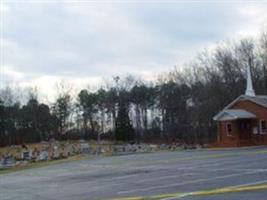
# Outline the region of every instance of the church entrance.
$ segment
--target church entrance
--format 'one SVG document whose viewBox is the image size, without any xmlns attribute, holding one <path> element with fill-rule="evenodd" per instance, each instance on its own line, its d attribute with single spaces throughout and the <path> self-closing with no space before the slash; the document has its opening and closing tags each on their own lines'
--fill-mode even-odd
<svg viewBox="0 0 267 200">
<path fill-rule="evenodd" d="M 239 119 L 237 122 L 239 130 L 239 135 L 240 145 L 250 145 L 252 141 L 251 139 L 252 133 L 252 119 Z"/>
</svg>

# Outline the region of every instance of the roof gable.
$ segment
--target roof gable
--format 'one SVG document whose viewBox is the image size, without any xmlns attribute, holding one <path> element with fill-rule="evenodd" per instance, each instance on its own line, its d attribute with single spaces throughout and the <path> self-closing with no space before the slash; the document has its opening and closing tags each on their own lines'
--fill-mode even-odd
<svg viewBox="0 0 267 200">
<path fill-rule="evenodd" d="M 267 96 L 265 95 L 249 96 L 245 95 L 241 95 L 229 104 L 220 112 L 215 116 L 213 118 L 215 121 L 220 115 L 220 118 L 222 114 L 226 112 L 224 111 L 235 110 L 230 108 L 239 101 L 242 100 L 246 100 L 250 101 L 267 109 Z"/>
<path fill-rule="evenodd" d="M 237 102 L 241 100 L 247 100 L 257 104 L 266 108 L 267 108 L 267 96 L 263 95 L 258 95 L 254 97 L 250 96 L 242 95 L 240 96 L 232 102 L 226 106 L 223 110 L 228 109 L 231 107 Z"/>
</svg>

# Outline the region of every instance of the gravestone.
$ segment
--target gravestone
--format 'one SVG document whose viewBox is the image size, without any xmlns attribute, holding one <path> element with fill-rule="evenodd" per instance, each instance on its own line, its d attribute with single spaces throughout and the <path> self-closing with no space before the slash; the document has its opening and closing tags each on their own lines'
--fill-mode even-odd
<svg viewBox="0 0 267 200">
<path fill-rule="evenodd" d="M 24 160 L 30 160 L 32 156 L 32 152 L 28 150 L 23 150 L 21 153 L 21 159 Z"/>
<path fill-rule="evenodd" d="M 60 156 L 58 146 L 53 146 L 52 155 L 52 159 L 59 159 Z"/>
<path fill-rule="evenodd" d="M 158 145 L 150 144 L 149 146 L 151 150 L 151 151 L 155 151 L 158 150 Z"/>
<path fill-rule="evenodd" d="M 75 154 L 79 154 L 80 152 L 80 145 L 76 144 L 72 144 L 71 147 L 71 152 Z"/>
<path fill-rule="evenodd" d="M 15 166 L 15 161 L 13 157 L 14 156 L 8 155 L 6 157 L 5 155 L 2 161 L 2 164 L 3 168 L 7 168 Z"/>
<path fill-rule="evenodd" d="M 62 150 L 64 151 L 62 153 L 64 158 L 66 158 L 70 156 L 71 156 L 72 152 L 72 149 L 70 145 L 68 144 L 66 144 L 63 148 Z"/>
<path fill-rule="evenodd" d="M 32 153 L 31 160 L 36 161 L 40 153 L 40 151 L 36 148 L 35 148 Z"/>
<path fill-rule="evenodd" d="M 48 151 L 42 150 L 44 151 L 41 151 L 39 155 L 37 157 L 37 161 L 47 161 L 49 157 L 49 155 Z"/>
<path fill-rule="evenodd" d="M 84 143 L 80 143 L 80 150 L 81 154 L 89 154 L 90 152 L 90 147 L 88 143 L 82 142 Z"/>
</svg>

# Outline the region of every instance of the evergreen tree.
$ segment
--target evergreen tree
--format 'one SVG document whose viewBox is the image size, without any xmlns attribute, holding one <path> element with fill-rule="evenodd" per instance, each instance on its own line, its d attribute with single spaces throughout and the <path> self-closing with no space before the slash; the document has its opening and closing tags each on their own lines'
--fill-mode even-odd
<svg viewBox="0 0 267 200">
<path fill-rule="evenodd" d="M 121 96 L 119 104 L 118 115 L 116 119 L 116 123 L 115 136 L 116 140 L 125 141 L 133 140 L 134 138 L 134 130 L 131 123 L 129 116 L 129 104 L 127 98 L 127 92 L 123 91 L 120 95 Z"/>
</svg>

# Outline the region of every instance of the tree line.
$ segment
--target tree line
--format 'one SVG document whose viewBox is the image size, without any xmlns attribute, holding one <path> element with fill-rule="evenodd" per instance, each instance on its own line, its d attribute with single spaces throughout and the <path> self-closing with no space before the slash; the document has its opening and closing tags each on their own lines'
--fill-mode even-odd
<svg viewBox="0 0 267 200">
<path fill-rule="evenodd" d="M 250 38 L 219 44 L 215 48 L 206 50 L 201 53 L 191 62 L 158 77 L 157 81 L 149 82 L 133 76 L 121 77 L 114 77 L 112 83 L 95 91 L 83 89 L 74 97 L 65 85 L 61 85 L 57 98 L 51 105 L 38 102 L 38 95 L 30 93 L 25 104 L 16 97 L 16 91 L 8 87 L 1 90 L 0 103 L 0 146 L 33 142 L 37 142 L 54 138 L 59 140 L 72 139 L 96 139 L 99 133 L 104 139 L 136 142 L 145 141 L 155 141 L 191 143 L 199 144 L 208 143 L 215 141 L 217 132 L 216 124 L 211 118 L 220 110 L 239 95 L 244 94 L 246 81 L 246 67 L 251 66 L 255 90 L 257 94 L 267 94 L 267 33 L 262 33 L 260 37 L 256 39 Z"/>
</svg>

